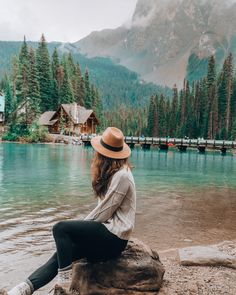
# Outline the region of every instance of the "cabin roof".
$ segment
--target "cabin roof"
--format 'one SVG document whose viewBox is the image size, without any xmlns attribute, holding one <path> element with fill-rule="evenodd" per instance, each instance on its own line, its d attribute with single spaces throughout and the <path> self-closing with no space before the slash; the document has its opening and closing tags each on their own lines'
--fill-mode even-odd
<svg viewBox="0 0 236 295">
<path fill-rule="evenodd" d="M 42 114 L 39 119 L 38 122 L 40 125 L 44 125 L 48 126 L 50 125 L 54 125 L 55 122 L 57 122 L 60 115 L 60 109 L 63 108 L 67 115 L 70 117 L 74 124 L 84 124 L 92 114 L 93 114 L 98 124 L 99 124 L 99 122 L 93 110 L 88 110 L 84 107 L 76 104 L 77 103 L 73 103 L 71 104 L 62 104 L 57 111 L 47 111 Z"/>
<path fill-rule="evenodd" d="M 1 95 L 0 96 L 0 112 L 4 112 L 5 106 L 5 97 Z"/>
<path fill-rule="evenodd" d="M 53 125 L 57 120 L 58 119 L 54 120 L 51 120 L 53 116 L 56 112 L 54 111 L 47 111 L 42 114 L 41 115 L 38 121 L 38 122 L 40 125 L 44 125 L 48 126 L 49 125 Z"/>
<path fill-rule="evenodd" d="M 62 104 L 62 106 L 65 111 L 71 118 L 75 124 L 82 124 L 86 122 L 89 117 L 90 117 L 92 113 L 95 113 L 91 109 L 89 110 L 82 106 L 75 104 L 77 103 L 73 103 L 71 104 Z M 94 114 L 95 117 L 97 121 L 99 121 L 98 120 Z"/>
</svg>

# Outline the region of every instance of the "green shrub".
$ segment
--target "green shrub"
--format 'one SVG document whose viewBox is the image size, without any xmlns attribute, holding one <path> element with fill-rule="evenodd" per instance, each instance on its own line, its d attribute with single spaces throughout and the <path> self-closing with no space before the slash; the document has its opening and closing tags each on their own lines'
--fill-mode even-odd
<svg viewBox="0 0 236 295">
<path fill-rule="evenodd" d="M 30 126 L 29 131 L 29 133 L 25 138 L 26 141 L 30 143 L 39 142 L 43 142 L 47 141 L 48 131 L 49 130 L 45 127 L 39 125 L 35 123 L 34 123 Z"/>
<path fill-rule="evenodd" d="M 11 141 L 18 141 L 31 143 L 40 142 L 46 142 L 50 141 L 49 138 L 48 133 L 49 135 L 47 128 L 39 125 L 35 123 L 29 126 L 23 123 L 18 123 L 16 124 L 11 124 L 9 127 L 9 131 L 3 135 L 2 139 L 4 140 Z"/>
<path fill-rule="evenodd" d="M 9 141 L 17 141 L 19 140 L 19 136 L 15 133 L 8 132 L 6 133 L 2 136 L 2 140 Z"/>
</svg>

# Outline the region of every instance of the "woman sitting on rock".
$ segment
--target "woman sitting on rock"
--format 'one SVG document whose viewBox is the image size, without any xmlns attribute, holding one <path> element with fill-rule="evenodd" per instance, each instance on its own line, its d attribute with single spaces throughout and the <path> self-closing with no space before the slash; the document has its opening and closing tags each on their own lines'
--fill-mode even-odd
<svg viewBox="0 0 236 295">
<path fill-rule="evenodd" d="M 94 210 L 83 220 L 71 220 L 61 221 L 53 226 L 53 234 L 55 241 L 57 250 L 48 261 L 34 272 L 23 282 L 4 294 L 13 295 L 30 295 L 35 291 L 48 283 L 58 274 L 57 284 L 69 291 L 72 275 L 72 262 L 84 258 L 92 262 L 118 257 L 125 248 L 130 237 L 134 227 L 136 204 L 136 196 L 135 185 L 129 161 L 129 157 L 131 153 L 129 146 L 124 141 L 124 135 L 120 129 L 113 127 L 108 127 L 101 136 L 92 137 L 91 143 L 96 152 L 91 165 L 92 185 L 96 197 L 98 197 L 98 204 Z"/>
</svg>

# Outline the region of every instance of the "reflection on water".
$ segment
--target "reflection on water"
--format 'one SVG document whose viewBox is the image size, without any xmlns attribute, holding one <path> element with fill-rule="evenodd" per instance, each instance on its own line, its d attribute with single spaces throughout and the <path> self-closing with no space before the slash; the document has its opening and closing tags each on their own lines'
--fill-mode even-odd
<svg viewBox="0 0 236 295">
<path fill-rule="evenodd" d="M 53 224 L 60 220 L 81 218 L 89 212 L 96 204 L 91 187 L 90 172 L 90 164 L 93 153 L 92 148 L 84 148 L 79 146 L 6 144 L 0 144 L 0 283 L 4 282 L 5 286 L 9 286 L 22 279 L 48 258 L 55 249 L 51 231 Z M 213 242 L 223 239 L 236 239 L 234 225 L 236 221 L 236 157 L 230 154 L 223 156 L 216 152 L 200 154 L 195 150 L 182 153 L 172 150 L 167 153 L 155 150 L 145 151 L 136 148 L 132 154 L 131 160 L 135 167 L 133 171 L 137 190 L 137 220 L 134 235 L 148 242 L 153 247 L 163 249 L 185 245 L 186 241 L 196 244 Z"/>
</svg>

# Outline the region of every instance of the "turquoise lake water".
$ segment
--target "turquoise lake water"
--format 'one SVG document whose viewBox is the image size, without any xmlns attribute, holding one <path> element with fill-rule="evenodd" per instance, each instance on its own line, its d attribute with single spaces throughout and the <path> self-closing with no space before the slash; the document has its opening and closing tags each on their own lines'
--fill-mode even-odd
<svg viewBox="0 0 236 295">
<path fill-rule="evenodd" d="M 91 187 L 90 172 L 90 165 L 93 154 L 93 149 L 89 147 L 66 145 L 23 144 L 1 143 L 0 148 L 0 282 L 4 282 L 7 287 L 17 279 L 22 279 L 44 261 L 54 249 L 54 244 L 51 233 L 51 227 L 59 220 L 71 218 L 79 218 L 87 214 L 96 204 Z M 149 242 L 151 246 L 161 248 L 182 246 L 186 239 L 196 244 L 204 242 L 212 242 L 223 239 L 236 238 L 234 226 L 236 219 L 236 155 L 229 153 L 223 157 L 219 151 L 200 154 L 195 150 L 188 150 L 185 154 L 175 150 L 171 150 L 167 153 L 153 149 L 145 151 L 137 148 L 132 151 L 131 162 L 135 167 L 133 171 L 137 192 L 137 223 L 135 231 L 135 236 Z M 162 235 L 162 239 L 156 237 Z"/>
<path fill-rule="evenodd" d="M 0 205 L 4 207 L 13 204 L 16 206 L 25 202 L 40 203 L 44 201 L 49 202 L 63 200 L 65 196 L 79 198 L 83 197 L 87 198 L 89 193 L 91 193 L 90 184 L 90 164 L 93 154 L 92 148 L 86 148 L 79 146 L 47 145 L 38 145 L 10 144 L 4 143 L 0 145 Z M 219 151 L 211 152 L 204 154 L 200 154 L 195 150 L 190 150 L 186 153 L 181 153 L 177 151 L 161 152 L 153 149 L 144 151 L 140 149 L 135 149 L 132 154 L 131 161 L 135 167 L 133 171 L 136 181 L 137 189 L 145 193 L 149 190 L 176 188 L 180 188 L 188 190 L 199 186 L 236 188 L 236 155 L 234 156 L 230 153 L 225 156 L 220 155 Z"/>
</svg>

